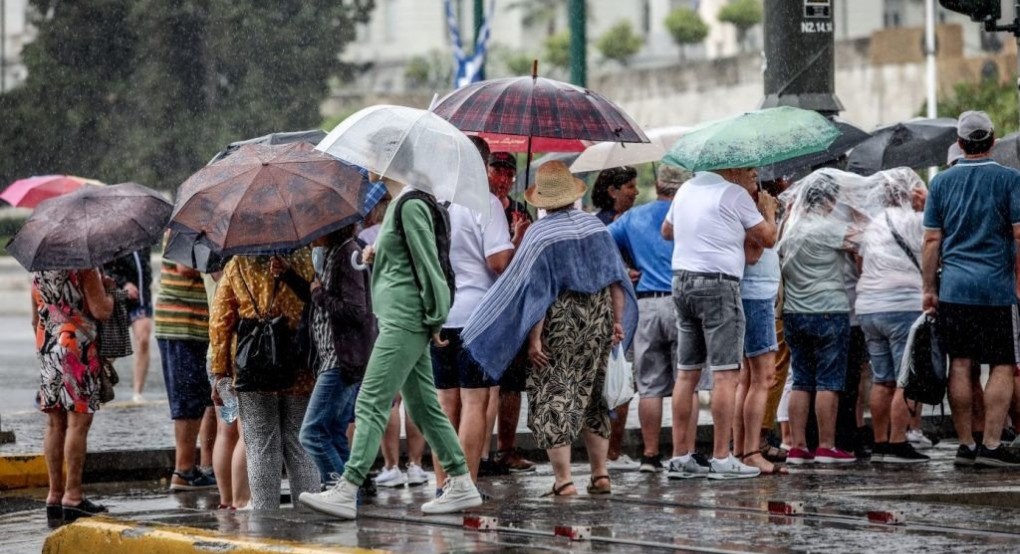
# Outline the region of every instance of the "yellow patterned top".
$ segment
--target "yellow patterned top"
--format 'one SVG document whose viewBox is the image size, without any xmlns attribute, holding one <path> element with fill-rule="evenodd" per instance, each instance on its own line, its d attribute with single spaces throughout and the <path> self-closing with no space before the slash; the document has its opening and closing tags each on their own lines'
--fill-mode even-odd
<svg viewBox="0 0 1020 554">
<path fill-rule="evenodd" d="M 233 360 L 236 344 L 235 332 L 240 318 L 247 318 L 284 316 L 292 329 L 297 328 L 305 303 L 284 283 L 273 278 L 270 272 L 270 258 L 266 256 L 235 256 L 225 267 L 217 289 L 210 318 L 211 370 L 214 375 L 230 375 L 234 373 Z M 309 248 L 303 248 L 283 257 L 300 277 L 310 282 L 315 277 Z M 314 377 L 302 367 L 298 381 L 288 394 L 309 394 L 314 386 Z"/>
</svg>

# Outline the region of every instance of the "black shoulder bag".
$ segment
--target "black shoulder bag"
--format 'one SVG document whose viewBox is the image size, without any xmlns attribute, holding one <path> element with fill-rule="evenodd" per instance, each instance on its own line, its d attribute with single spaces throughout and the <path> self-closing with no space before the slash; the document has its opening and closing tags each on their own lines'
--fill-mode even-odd
<svg viewBox="0 0 1020 554">
<path fill-rule="evenodd" d="M 890 218 L 888 212 L 886 212 L 885 217 L 887 225 L 895 241 L 915 267 L 921 272 L 921 266 L 915 255 L 903 237 L 896 231 Z"/>
<path fill-rule="evenodd" d="M 288 356 L 286 350 L 293 339 L 293 334 L 284 316 L 271 317 L 259 313 L 257 302 L 250 290 L 242 274 L 239 275 L 256 313 L 256 318 L 241 318 L 237 327 L 237 345 L 235 357 L 236 376 L 234 386 L 235 390 L 243 392 L 278 392 L 292 387 L 297 380 L 297 368 L 294 359 Z M 276 281 L 268 310 L 272 312 L 280 282 Z"/>
</svg>

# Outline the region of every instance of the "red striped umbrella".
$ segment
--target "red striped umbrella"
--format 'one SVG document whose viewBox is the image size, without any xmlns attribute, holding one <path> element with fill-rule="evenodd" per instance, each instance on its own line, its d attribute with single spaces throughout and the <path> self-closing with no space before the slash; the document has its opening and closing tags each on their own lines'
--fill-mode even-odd
<svg viewBox="0 0 1020 554">
<path fill-rule="evenodd" d="M 537 62 L 535 62 L 531 76 L 488 80 L 474 83 L 451 92 L 433 107 L 433 111 L 463 131 L 568 140 L 575 139 L 602 142 L 650 142 L 645 134 L 631 118 L 611 101 L 592 91 L 570 84 L 537 76 Z M 533 148 L 528 146 L 529 162 Z"/>
</svg>

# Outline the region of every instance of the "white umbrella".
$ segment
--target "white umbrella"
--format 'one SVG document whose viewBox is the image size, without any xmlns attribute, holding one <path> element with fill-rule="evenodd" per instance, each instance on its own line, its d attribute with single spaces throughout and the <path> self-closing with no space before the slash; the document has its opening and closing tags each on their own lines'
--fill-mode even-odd
<svg viewBox="0 0 1020 554">
<path fill-rule="evenodd" d="M 660 161 L 672 145 L 690 128 L 686 127 L 675 126 L 649 130 L 646 134 L 651 141 L 647 143 L 636 143 L 600 142 L 586 149 L 573 163 L 570 167 L 572 173 L 595 171 L 627 165 L 631 166 L 640 164 Z"/>
<path fill-rule="evenodd" d="M 317 145 L 317 149 L 342 160 L 433 195 L 440 201 L 451 202 L 470 208 L 487 220 L 489 213 L 489 189 L 486 167 L 476 147 L 465 134 L 444 119 L 429 111 L 402 106 L 378 105 L 360 110 L 346 119 L 335 128 Z"/>
</svg>

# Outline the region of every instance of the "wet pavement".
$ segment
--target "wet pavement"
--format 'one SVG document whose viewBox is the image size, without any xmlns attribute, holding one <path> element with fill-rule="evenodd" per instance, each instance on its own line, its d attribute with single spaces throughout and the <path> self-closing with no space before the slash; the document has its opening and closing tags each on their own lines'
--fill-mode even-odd
<svg viewBox="0 0 1020 554">
<path fill-rule="evenodd" d="M 688 551 L 693 552 L 991 552 L 1013 551 L 1020 540 L 1020 520 L 1015 516 L 1020 492 L 1020 471 L 954 469 L 951 464 L 956 444 L 942 443 L 932 451 L 935 461 L 922 466 L 878 466 L 862 462 L 836 468 L 791 469 L 791 474 L 736 481 L 668 481 L 664 474 L 613 473 L 614 495 L 594 498 L 583 493 L 589 474 L 586 467 L 576 465 L 574 477 L 581 495 L 569 498 L 543 498 L 553 479 L 547 464 L 534 474 L 482 479 L 481 488 L 494 498 L 472 513 L 497 517 L 499 530 L 491 532 L 464 530 L 461 516 L 422 516 L 418 507 L 434 492 L 432 486 L 384 490 L 360 509 L 358 522 L 344 522 L 289 507 L 270 513 L 215 511 L 217 497 L 209 493 L 165 493 L 165 482 L 90 486 L 91 497 L 110 506 L 112 518 L 148 526 L 188 527 L 212 531 L 225 537 L 286 539 L 318 546 L 356 546 L 402 552 L 610 552 Z M 0 552 L 38 552 L 47 534 L 42 504 L 44 491 L 36 490 L 0 495 L 0 537 Z M 574 542 L 551 534 L 556 525 L 592 526 L 592 541 Z M 765 505 L 772 500 L 804 502 L 804 515 L 771 516 Z M 901 526 L 868 522 L 867 511 L 900 511 L 907 520 Z"/>
</svg>

